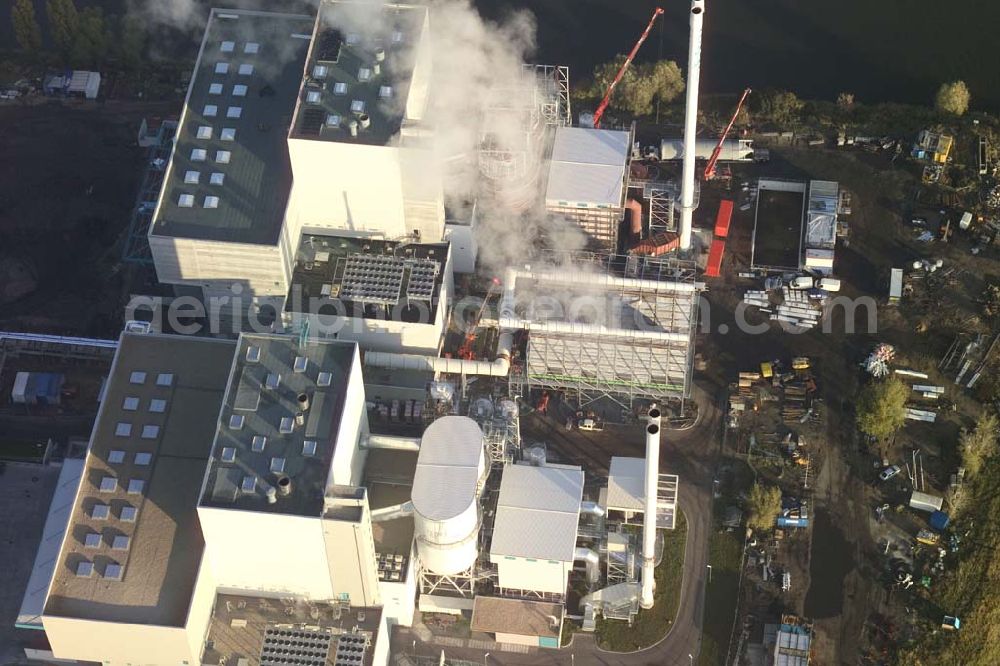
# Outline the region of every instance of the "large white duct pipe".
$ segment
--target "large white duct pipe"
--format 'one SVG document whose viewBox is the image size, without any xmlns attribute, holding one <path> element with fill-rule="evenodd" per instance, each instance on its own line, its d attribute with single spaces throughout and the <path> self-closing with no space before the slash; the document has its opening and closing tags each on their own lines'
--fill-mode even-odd
<svg viewBox="0 0 1000 666">
<path fill-rule="evenodd" d="M 662 281 L 633 278 L 623 278 L 608 274 L 575 270 L 555 271 L 539 271 L 528 269 L 517 269 L 509 268 L 506 273 L 504 295 L 501 301 L 501 317 L 508 316 L 506 310 L 514 311 L 514 283 L 518 277 L 551 284 L 560 284 L 578 287 L 585 286 L 608 288 L 643 289 L 643 291 L 662 292 L 679 292 L 690 293 L 703 288 L 703 284 L 693 282 L 671 281 Z M 509 308 L 504 307 L 509 302 Z"/>
<path fill-rule="evenodd" d="M 605 516 L 605 508 L 599 505 L 598 503 L 590 501 L 583 501 L 580 508 L 580 512 L 584 514 L 589 514 L 600 517 Z"/>
<path fill-rule="evenodd" d="M 385 449 L 411 451 L 419 451 L 420 447 L 421 438 L 417 437 L 408 437 L 370 434 L 362 438 L 360 448 L 365 449 Z"/>
<path fill-rule="evenodd" d="M 598 553 L 588 548 L 580 547 L 576 547 L 574 555 L 574 561 L 584 561 L 586 568 L 588 581 L 592 583 L 599 581 L 600 577 L 600 562 Z"/>
<path fill-rule="evenodd" d="M 654 595 L 656 520 L 657 496 L 659 473 L 660 420 L 660 413 L 657 408 L 649 409 L 646 431 L 646 453 L 645 498 L 643 522 L 643 538 L 640 607 L 648 609 L 654 605 Z"/>
<path fill-rule="evenodd" d="M 508 375 L 510 364 L 510 352 L 513 342 L 511 333 L 505 332 L 500 335 L 498 342 L 497 357 L 494 361 L 481 361 L 447 358 L 425 355 L 367 351 L 364 356 L 364 365 L 389 369 L 433 372 L 441 372 L 450 374 L 475 375 L 502 377 Z"/>
<path fill-rule="evenodd" d="M 559 321 L 533 321 L 516 318 L 512 319 L 504 317 L 500 319 L 500 328 L 532 330 L 580 336 L 595 337 L 607 337 L 688 343 L 690 339 L 688 333 L 675 333 L 662 331 L 612 328 L 601 325 L 587 324 Z"/>
<path fill-rule="evenodd" d="M 408 517 L 413 515 L 414 509 L 412 502 L 407 502 L 372 510 L 370 513 L 372 522 L 380 522 L 399 518 Z"/>
<path fill-rule="evenodd" d="M 681 196 L 680 249 L 685 252 L 691 248 L 692 222 L 694 207 L 696 137 L 701 54 L 702 31 L 705 6 L 704 0 L 692 0 L 690 14 L 690 29 L 688 75 L 686 83 L 686 96 L 683 162 Z"/>
</svg>

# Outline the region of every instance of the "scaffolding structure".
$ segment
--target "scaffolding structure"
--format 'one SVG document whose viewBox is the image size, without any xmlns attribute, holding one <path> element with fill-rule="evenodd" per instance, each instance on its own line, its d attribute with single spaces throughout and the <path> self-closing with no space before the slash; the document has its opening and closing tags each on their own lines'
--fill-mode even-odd
<svg viewBox="0 0 1000 666">
<path fill-rule="evenodd" d="M 511 379 L 522 388 L 558 390 L 570 394 L 583 406 L 607 396 L 629 411 L 637 399 L 655 401 L 676 400 L 683 403 L 691 394 L 694 352 L 694 337 L 701 284 L 696 283 L 692 264 L 673 259 L 592 255 L 591 265 L 599 265 L 611 274 L 638 279 L 610 281 L 606 287 L 580 289 L 572 284 L 570 271 L 565 282 L 532 286 L 547 297 L 541 307 L 536 307 L 532 298 L 520 299 L 518 316 L 529 321 L 525 361 Z M 574 271 L 580 271 L 580 263 L 573 262 Z"/>
<path fill-rule="evenodd" d="M 132 213 L 123 249 L 122 258 L 125 262 L 151 266 L 153 262 L 148 240 L 149 229 L 153 219 L 173 145 L 173 140 L 177 129 L 176 124 L 164 125 L 163 135 L 160 142 L 150 147 L 142 181 Z"/>
<path fill-rule="evenodd" d="M 487 191 L 511 212 L 525 211 L 538 195 L 537 183 L 541 171 L 549 127 L 571 124 L 568 68 L 563 66 L 525 65 L 512 80 L 495 85 L 484 102 L 479 140 L 478 165 Z"/>
<path fill-rule="evenodd" d="M 513 461 L 519 454 L 521 445 L 518 407 L 514 401 L 505 396 L 496 399 L 484 396 L 470 400 L 469 404 L 468 415 L 478 423 L 483 433 L 487 453 L 493 466 L 500 466 Z"/>
</svg>

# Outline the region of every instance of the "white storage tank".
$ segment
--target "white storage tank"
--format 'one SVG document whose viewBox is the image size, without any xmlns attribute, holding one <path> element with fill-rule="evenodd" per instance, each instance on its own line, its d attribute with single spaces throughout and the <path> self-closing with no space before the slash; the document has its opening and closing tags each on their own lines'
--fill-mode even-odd
<svg viewBox="0 0 1000 666">
<path fill-rule="evenodd" d="M 488 469 L 481 429 L 475 421 L 465 416 L 445 416 L 433 422 L 423 433 L 411 494 L 418 554 L 425 569 L 440 575 L 453 575 L 469 569 L 475 562 L 478 554 L 479 506 L 479 491 Z"/>
</svg>

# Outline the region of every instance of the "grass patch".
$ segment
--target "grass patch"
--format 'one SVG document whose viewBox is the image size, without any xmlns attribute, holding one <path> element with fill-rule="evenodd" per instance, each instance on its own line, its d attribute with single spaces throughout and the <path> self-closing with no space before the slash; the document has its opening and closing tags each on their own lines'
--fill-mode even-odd
<svg viewBox="0 0 1000 666">
<path fill-rule="evenodd" d="M 624 652 L 647 648 L 661 640 L 667 633 L 676 615 L 682 583 L 684 555 L 687 532 L 686 518 L 679 511 L 675 530 L 664 532 L 663 554 L 660 564 L 655 571 L 654 607 L 648 610 L 640 610 L 632 625 L 620 620 L 605 621 L 602 616 L 598 618 L 595 635 L 599 646 L 603 649 Z"/>
<path fill-rule="evenodd" d="M 715 531 L 711 536 L 709 542 L 709 562 L 712 568 L 712 579 L 706 589 L 702 644 L 698 662 L 702 666 L 716 666 L 724 663 L 732 629 L 735 607 L 738 598 L 739 572 L 742 556 L 742 542 L 738 532 Z"/>
<path fill-rule="evenodd" d="M 949 555 L 947 572 L 935 581 L 929 598 L 914 596 L 909 600 L 911 607 L 915 608 L 920 619 L 918 638 L 900 652 L 898 663 L 905 666 L 930 666 L 940 664 L 986 665 L 1000 664 L 1000 603 L 1000 559 L 996 556 L 1000 546 L 1000 459 L 992 457 L 972 483 L 972 492 L 965 515 L 959 517 L 954 532 L 961 534 L 971 530 L 962 541 L 957 561 Z M 963 624 L 960 631 L 952 632 L 939 629 L 945 614 L 958 616 Z"/>
<path fill-rule="evenodd" d="M 46 442 L 41 442 L 37 440 L 14 439 L 6 438 L 0 441 L 0 459 L 15 461 L 40 461 L 45 452 Z"/>
</svg>

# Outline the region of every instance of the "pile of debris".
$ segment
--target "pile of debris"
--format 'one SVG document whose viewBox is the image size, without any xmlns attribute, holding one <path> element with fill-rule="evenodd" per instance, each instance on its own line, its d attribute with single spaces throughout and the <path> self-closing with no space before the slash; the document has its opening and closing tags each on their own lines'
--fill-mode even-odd
<svg viewBox="0 0 1000 666">
<path fill-rule="evenodd" d="M 879 378 L 888 376 L 889 372 L 889 365 L 895 357 L 896 353 L 895 348 L 891 345 L 884 343 L 879 343 L 865 360 L 863 364 L 864 369 L 873 377 Z"/>
</svg>

